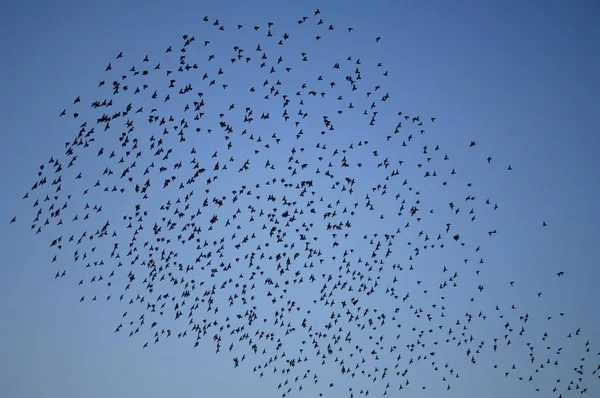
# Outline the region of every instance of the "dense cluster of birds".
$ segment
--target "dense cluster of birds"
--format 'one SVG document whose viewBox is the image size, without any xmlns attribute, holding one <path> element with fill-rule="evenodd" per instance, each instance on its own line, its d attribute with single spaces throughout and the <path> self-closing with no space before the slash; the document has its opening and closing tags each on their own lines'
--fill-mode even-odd
<svg viewBox="0 0 600 398">
<path fill-rule="evenodd" d="M 107 64 L 95 99 L 74 98 L 73 106 L 58 113 L 79 130 L 74 138 L 64 144 L 64 152 L 41 165 L 35 182 L 25 196 L 35 210 L 30 231 L 50 237 L 56 280 L 71 276 L 81 287 L 80 302 L 115 302 L 124 309 L 114 331 L 139 340 L 143 349 L 170 339 L 188 339 L 192 348 L 211 343 L 218 355 L 231 355 L 232 366 L 250 366 L 259 378 L 271 373 L 282 379 L 277 387 L 284 398 L 315 385 L 322 396 L 341 388 L 351 397 L 396 394 L 414 387 L 410 375 L 417 366 L 431 372 L 448 392 L 460 377 L 453 364 L 463 360 L 477 364 L 482 353 L 497 353 L 497 362 L 489 362 L 502 377 L 515 377 L 537 390 L 563 397 L 587 391 L 585 376 L 598 377 L 591 345 L 576 326 L 569 335 L 581 351 L 581 362 L 570 365 L 561 360 L 561 348 L 552 342 L 554 323 L 565 313 L 541 317 L 511 305 L 490 307 L 481 297 L 487 292 L 483 276 L 488 270 L 478 238 L 491 239 L 499 232 L 480 223 L 503 210 L 492 200 L 478 196 L 435 138 L 436 117 L 413 114 L 396 108 L 384 88 L 388 74 L 382 63 L 353 54 L 339 55 L 338 43 L 353 39 L 354 29 L 333 27 L 317 10 L 284 31 L 271 22 L 258 26 L 228 26 L 205 16 L 206 37 L 183 35 L 183 40 L 155 57 L 149 55 L 128 64 L 122 52 Z M 569 367 L 553 385 L 535 383 L 539 374 Z M 240 32 L 232 46 L 225 44 L 231 31 Z M 464 143 L 465 151 L 478 151 L 475 140 Z M 326 367 L 340 373 L 334 384 Z M 481 166 L 496 164 L 485 154 Z M 381 46 L 382 37 L 373 37 L 372 47 Z M 428 389 L 434 379 L 413 388 Z M 443 207 L 430 207 L 449 196 Z M 516 281 L 506 280 L 506 290 L 514 287 Z M 513 168 L 506 163 L 502 168 L 508 174 Z M 519 354 L 526 359 L 510 361 Z"/>
</svg>

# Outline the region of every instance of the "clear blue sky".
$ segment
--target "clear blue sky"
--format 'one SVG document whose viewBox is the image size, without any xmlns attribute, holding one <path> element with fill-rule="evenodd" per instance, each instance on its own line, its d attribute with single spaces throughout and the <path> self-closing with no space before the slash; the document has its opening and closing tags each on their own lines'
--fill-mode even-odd
<svg viewBox="0 0 600 398">
<path fill-rule="evenodd" d="M 46 397 L 283 396 L 332 396 L 381 396 L 491 397 L 576 396 L 586 387 L 590 396 L 600 393 L 599 373 L 591 374 L 600 362 L 597 264 L 600 143 L 596 117 L 599 104 L 599 7 L 592 1 L 455 1 L 293 2 L 269 1 L 169 2 L 165 1 L 35 2 L 7 0 L 0 7 L 1 158 L 0 235 L 0 397 Z M 212 305 L 199 301 L 192 323 L 217 322 L 194 348 L 195 334 L 188 323 L 190 307 L 216 284 Z M 64 142 L 73 142 L 85 120 L 96 141 L 73 147 L 77 159 L 71 168 Z M 188 222 L 201 228 L 202 249 L 176 241 Z M 147 290 L 149 247 L 158 247 L 153 292 Z M 131 113 L 111 121 L 110 130 L 96 119 L 122 111 L 131 102 Z M 182 278 L 197 285 L 182 305 L 182 286 L 168 281 Z M 118 140 L 128 118 L 135 124 L 125 149 Z M 48 182 L 22 199 L 35 183 L 41 163 Z M 193 172 L 193 157 L 205 171 L 194 184 L 184 184 Z M 162 138 L 165 152 L 155 157 L 149 137 Z M 188 125 L 183 144 L 174 128 L 184 117 Z M 180 54 L 199 69 L 178 72 Z M 147 200 L 132 190 L 150 178 Z M 236 318 L 256 305 L 256 323 Z M 193 102 L 204 99 L 203 117 L 196 122 Z M 350 221 L 334 238 L 325 226 Z M 295 184 L 308 180 L 315 182 L 302 197 Z M 361 73 L 354 92 L 345 76 L 354 76 L 357 66 Z M 287 359 L 308 357 L 283 374 Z M 111 108 L 90 108 L 90 103 L 113 99 Z M 311 258 L 298 234 L 306 234 L 314 251 Z M 156 243 L 153 226 L 163 226 L 159 235 L 172 241 Z M 108 235 L 89 240 L 109 220 Z M 297 252 L 283 276 L 276 268 Z M 335 127 L 322 136 L 324 114 Z M 196 38 L 182 54 L 183 34 Z M 243 49 L 243 58 L 231 64 L 235 46 Z M 178 263 L 196 265 L 193 272 L 178 271 Z M 214 333 L 221 334 L 221 352 L 215 353 Z M 398 116 L 398 111 L 424 122 L 422 126 Z M 288 96 L 288 122 L 283 122 L 284 94 Z M 252 123 L 243 123 L 246 106 L 252 108 Z M 62 163 L 60 174 L 49 161 L 51 156 Z M 135 160 L 136 166 L 121 180 L 121 172 Z M 295 208 L 305 210 L 286 227 Z M 43 211 L 33 231 L 31 226 L 40 205 Z M 355 377 L 340 372 L 342 359 Z M 120 81 L 120 94 L 112 95 L 113 81 Z M 340 320 L 327 331 L 332 312 Z M 160 120 L 147 123 L 153 107 Z M 227 135 L 219 125 L 222 120 L 233 129 Z M 50 183 L 61 174 L 60 192 Z M 277 355 L 266 369 L 252 370 Z M 268 236 L 273 226 L 286 236 Z M 62 249 L 49 247 L 61 235 Z M 170 176 L 177 177 L 166 190 L 162 185 Z M 346 177 L 356 179 L 350 195 Z M 175 321 L 175 302 L 184 308 Z M 115 185 L 126 193 L 102 191 Z M 120 259 L 110 258 L 116 242 Z M 269 276 L 281 286 L 264 284 Z M 176 93 L 190 83 L 189 94 Z M 336 211 L 336 215 L 324 221 L 324 213 Z M 222 208 L 212 201 L 225 196 Z M 212 231 L 208 220 L 219 215 Z M 244 255 L 256 254 L 252 266 Z M 213 258 L 194 259 L 210 251 Z M 234 369 L 234 358 L 246 358 Z M 249 158 L 248 170 L 237 173 Z M 49 217 L 67 201 L 68 207 Z"/>
</svg>

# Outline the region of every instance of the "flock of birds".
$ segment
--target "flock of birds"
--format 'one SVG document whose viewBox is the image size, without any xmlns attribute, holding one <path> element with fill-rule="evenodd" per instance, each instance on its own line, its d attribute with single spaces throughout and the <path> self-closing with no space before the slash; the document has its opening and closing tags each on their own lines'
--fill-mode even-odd
<svg viewBox="0 0 600 398">
<path fill-rule="evenodd" d="M 537 376 L 563 366 L 560 347 L 552 344 L 553 325 L 564 313 L 543 319 L 513 306 L 487 306 L 478 300 L 487 292 L 484 282 L 468 285 L 488 271 L 477 237 L 492 238 L 498 232 L 477 222 L 501 211 L 494 201 L 476 196 L 440 145 L 429 140 L 437 119 L 396 110 L 384 88 L 388 72 L 381 63 L 351 54 L 340 58 L 335 35 L 355 35 L 352 28 L 339 29 L 325 22 L 317 9 L 311 17 L 303 17 L 286 33 L 271 22 L 258 26 L 226 26 L 205 16 L 206 39 L 184 34 L 182 44 L 169 46 L 161 56 L 147 56 L 127 66 L 123 52 L 106 65 L 96 100 L 77 97 L 60 115 L 76 125 L 79 133 L 64 145 L 64 153 L 41 164 L 35 183 L 23 198 L 33 205 L 32 233 L 50 235 L 56 279 L 72 276 L 81 288 L 80 302 L 115 302 L 124 309 L 114 331 L 139 339 L 143 349 L 170 339 L 185 339 L 194 347 L 211 343 L 218 355 L 231 355 L 232 366 L 250 366 L 259 378 L 275 373 L 282 398 L 316 385 L 322 397 L 334 389 L 345 389 L 350 397 L 374 394 L 398 396 L 398 390 L 429 389 L 432 383 L 412 386 L 410 373 L 419 366 L 438 377 L 446 391 L 460 380 L 452 362 L 467 361 L 476 364 L 483 353 L 499 356 L 492 364 L 502 377 L 516 377 L 538 391 L 553 392 L 557 398 L 587 392 L 585 376 L 599 377 L 600 365 L 586 364 L 598 358 L 576 327 L 570 335 L 581 351 L 581 362 L 573 365 L 552 385 L 536 385 Z M 224 31 L 238 31 L 242 36 L 226 56 Z M 436 205 L 445 194 L 453 198 L 442 207 L 431 208 L 426 189 L 436 189 Z M 523 347 L 524 364 L 510 361 L 513 346 Z M 543 334 L 528 330 L 532 321 L 547 322 Z M 481 335 L 481 327 L 496 329 L 495 336 Z M 476 140 L 464 144 L 466 151 L 477 151 Z M 325 70 L 315 64 L 329 62 L 328 56 L 337 58 Z M 340 373 L 332 383 L 326 366 Z"/>
</svg>

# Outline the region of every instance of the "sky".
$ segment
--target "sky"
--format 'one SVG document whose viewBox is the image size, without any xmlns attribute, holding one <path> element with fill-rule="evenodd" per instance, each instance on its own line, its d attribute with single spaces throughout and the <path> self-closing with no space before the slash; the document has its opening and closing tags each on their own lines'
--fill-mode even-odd
<svg viewBox="0 0 600 398">
<path fill-rule="evenodd" d="M 431 397 L 573 396 L 586 387 L 591 395 L 600 393 L 600 380 L 592 372 L 600 362 L 600 321 L 594 306 L 599 302 L 596 225 L 600 225 L 598 178 L 600 141 L 594 118 L 599 105 L 598 6 L 594 2 L 526 1 L 426 1 L 320 2 L 242 1 L 196 2 L 136 1 L 7 1 L 0 6 L 0 65 L 2 137 L 0 175 L 5 188 L 0 198 L 0 397 L 63 397 L 264 396 L 319 396 L 337 397 L 372 395 Z M 205 258 L 189 273 L 172 273 L 201 282 L 186 305 L 215 285 L 217 292 L 209 314 L 204 301 L 194 317 L 198 325 L 205 319 L 240 325 L 235 315 L 248 309 L 239 299 L 229 306 L 235 287 L 218 285 L 241 274 L 250 289 L 252 268 L 242 256 L 253 249 L 257 256 L 255 301 L 258 322 L 244 331 L 272 333 L 282 346 L 251 336 L 267 353 L 255 355 L 247 344 L 222 332 L 221 352 L 215 353 L 214 326 L 194 348 L 194 337 L 176 338 L 188 321 L 176 321 L 170 303 L 162 319 L 145 306 L 161 292 L 178 295 L 181 287 L 157 281 L 154 294 L 144 288 L 143 242 L 155 240 L 154 224 L 173 242 L 155 244 L 187 264 L 212 249 L 212 262 Z M 140 155 L 128 176 L 141 185 L 150 177 L 142 175 L 152 161 L 169 169 L 151 171 L 152 185 L 146 200 L 128 190 L 125 194 L 105 192 L 93 185 L 129 187 L 116 160 L 126 153 L 118 141 L 124 118 L 113 120 L 109 130 L 95 120 L 129 104 L 139 144 Z M 263 282 L 267 276 L 279 281 L 275 257 L 279 249 L 290 253 L 306 245 L 281 214 L 304 207 L 295 228 L 304 222 L 312 247 L 322 249 L 322 262 L 303 253 L 290 267 L 304 278 L 304 284 L 294 283 L 276 305 L 265 294 L 278 289 Z M 189 189 L 191 209 L 176 222 L 178 231 L 207 197 L 200 236 L 209 246 L 183 245 L 160 217 L 175 221 Z M 337 277 L 344 250 L 354 270 L 362 269 L 367 291 L 337 289 L 322 301 L 323 275 Z M 31 228 L 37 195 L 47 211 L 46 193 L 60 196 L 57 207 L 70 195 L 68 207 L 37 235 Z M 195 101 L 206 101 L 202 120 L 196 123 L 182 95 L 163 100 L 169 84 L 168 68 L 178 90 L 191 83 Z M 359 203 L 351 228 L 345 226 L 335 238 L 325 229 L 328 202 L 339 214 Z M 175 130 L 162 136 L 163 127 L 146 122 L 151 108 L 177 124 L 184 117 L 190 126 L 182 143 Z M 86 148 L 76 147 L 77 160 L 71 168 L 64 143 L 73 141 L 85 120 L 97 139 Z M 255 373 L 253 368 L 276 355 L 297 356 L 303 340 L 307 359 L 283 376 L 284 358 Z M 319 333 L 330 333 L 318 343 L 324 353 L 329 340 L 337 351 L 324 361 L 315 355 L 303 318 Z M 340 303 L 355 299 L 372 313 L 350 324 Z M 118 236 L 67 244 L 69 236 L 92 235 L 108 221 Z M 188 177 L 195 157 L 207 171 L 193 186 L 177 189 Z M 169 160 L 151 156 L 150 135 L 174 150 Z M 56 194 L 49 158 L 61 159 L 64 190 Z M 149 212 L 135 242 L 127 223 L 137 226 L 136 203 Z M 280 243 L 261 229 L 261 223 L 271 228 L 267 213 L 279 219 Z M 445 248 L 414 249 L 424 243 L 420 230 L 432 240 L 442 234 Z M 354 379 L 340 373 L 339 360 L 351 364 L 363 357 Z M 306 196 L 280 182 L 315 181 Z M 153 320 L 174 333 L 154 344 Z M 362 76 L 354 93 L 344 78 L 360 66 Z M 342 331 L 325 330 L 332 312 L 341 314 Z M 385 326 L 360 329 L 369 317 L 379 326 L 376 310 L 387 315 Z M 274 312 L 294 301 L 281 324 L 273 325 Z M 354 197 L 341 190 L 347 176 L 357 179 Z M 199 68 L 177 73 L 181 54 Z M 114 99 L 114 109 L 88 107 L 94 100 Z M 289 123 L 281 119 L 284 92 L 290 98 Z M 41 170 L 50 181 L 37 191 L 30 191 Z M 379 240 L 382 272 L 370 256 Z M 244 59 L 231 63 L 235 45 L 244 49 Z M 115 270 L 113 286 L 90 281 L 103 274 L 104 283 Z M 132 265 L 127 251 L 136 247 L 141 259 Z M 242 123 L 246 106 L 253 108 L 252 123 Z M 221 261 L 232 263 L 232 269 L 210 272 Z M 130 88 L 112 96 L 114 80 Z M 257 237 L 237 250 L 235 244 L 255 232 Z M 223 121 L 234 129 L 227 139 L 218 123 Z M 117 241 L 123 268 L 110 253 Z M 182 54 L 183 35 L 196 38 Z M 218 160 L 219 178 L 206 185 Z M 475 351 L 482 341 L 475 365 L 465 351 Z M 353 342 L 332 343 L 338 333 L 343 341 L 349 331 Z M 132 91 L 144 83 L 149 88 L 136 98 Z M 49 246 L 61 235 L 64 249 Z M 333 123 L 335 131 L 325 129 L 323 115 Z M 218 255 L 221 236 L 226 240 L 222 259 Z M 561 364 L 537 368 L 549 358 Z M 105 265 L 85 267 L 87 262 L 104 260 Z M 132 75 L 134 65 L 149 76 Z M 222 209 L 212 201 L 226 195 Z M 462 209 L 459 215 L 449 208 L 449 201 Z M 343 155 L 353 167 L 339 167 Z M 572 370 L 584 363 L 584 377 Z M 130 270 L 136 277 L 125 292 Z M 212 215 L 219 216 L 213 230 L 209 230 Z M 413 205 L 420 207 L 416 217 L 408 213 Z M 335 178 L 325 176 L 330 161 Z M 114 169 L 114 176 L 102 176 L 105 168 Z M 426 347 L 409 350 L 417 340 Z M 381 349 L 379 360 L 367 353 Z M 237 368 L 232 360 L 247 355 Z M 384 234 L 395 234 L 392 247 Z M 306 104 L 298 107 L 299 89 Z M 250 169 L 238 172 L 248 158 Z M 398 299 L 385 291 L 394 286 Z M 411 121 L 419 114 L 422 128 Z M 167 190 L 162 183 L 176 176 Z M 396 168 L 401 175 L 385 179 Z M 459 339 L 475 339 L 457 347 Z M 263 168 L 267 159 L 277 168 Z M 425 171 L 440 175 L 424 179 Z M 528 361 L 534 345 L 535 363 Z M 307 283 L 311 272 L 318 282 Z M 127 337 L 138 325 L 141 332 Z M 276 44 L 288 32 L 284 45 Z M 404 126 L 393 134 L 399 120 Z"/>
</svg>

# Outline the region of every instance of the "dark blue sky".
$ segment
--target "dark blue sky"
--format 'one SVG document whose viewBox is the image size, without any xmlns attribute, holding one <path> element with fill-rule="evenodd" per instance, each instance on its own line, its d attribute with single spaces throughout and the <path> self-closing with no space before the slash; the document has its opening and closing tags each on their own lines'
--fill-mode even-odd
<svg viewBox="0 0 600 398">
<path fill-rule="evenodd" d="M 3 118 L 0 175 L 5 189 L 0 199 L 0 397 L 213 396 L 279 396 L 291 386 L 290 396 L 381 396 L 389 380 L 388 396 L 575 396 L 586 387 L 591 395 L 599 393 L 600 326 L 595 305 L 598 303 L 597 226 L 600 225 L 598 181 L 600 148 L 596 118 L 599 103 L 599 7 L 591 1 L 276 2 L 276 1 L 154 2 L 6 2 L 0 7 L 0 116 Z M 194 337 L 175 338 L 187 325 L 173 319 L 172 304 L 165 310 L 159 329 L 173 329 L 173 336 L 154 344 L 154 328 L 145 302 L 156 301 L 141 283 L 148 273 L 125 254 L 135 246 L 143 259 L 143 242 L 153 239 L 152 228 L 162 218 L 178 218 L 171 211 L 158 210 L 169 200 L 194 190 L 190 213 L 203 208 L 205 189 L 210 187 L 201 240 L 221 240 L 229 245 L 203 272 L 199 263 L 187 279 L 205 280 L 188 301 L 187 308 L 204 290 L 252 270 L 244 261 L 234 261 L 260 244 L 267 257 L 259 265 L 266 274 L 256 278 L 257 325 L 245 327 L 281 337 L 283 348 L 276 350 L 263 340 L 268 354 L 254 356 L 249 346 L 223 332 L 222 351 L 216 354 L 211 331 L 194 348 Z M 314 222 L 323 264 L 303 253 L 291 267 L 301 271 L 305 284 L 294 284 L 276 306 L 265 296 L 271 289 L 263 283 L 277 263 L 266 259 L 305 246 L 292 227 L 285 229 L 283 196 L 302 205 L 307 214 L 298 215 L 295 228 Z M 123 166 L 108 157 L 112 150 L 125 157 L 118 140 L 126 117 L 113 121 L 107 131 L 96 119 L 130 103 L 142 154 L 131 174 L 141 185 L 147 178 L 143 170 L 153 161 L 170 169 L 165 173 L 154 172 L 149 199 L 103 192 L 94 186 L 130 186 L 120 177 Z M 332 274 L 336 282 L 344 249 L 352 270 L 371 260 L 374 244 L 381 242 L 380 258 L 393 247 L 393 255 L 363 274 L 378 294 L 333 290 L 335 305 L 326 308 L 321 300 L 322 274 Z M 152 158 L 149 136 L 161 136 L 163 127 L 147 124 L 151 109 L 191 124 L 183 144 L 174 130 L 165 139 L 165 148 L 173 148 L 172 159 Z M 38 210 L 33 206 L 37 194 L 47 211 L 52 200 L 43 202 L 45 195 L 72 195 L 62 217 L 51 217 L 50 225 L 37 235 L 30 225 Z M 240 302 L 229 308 L 228 296 L 235 294 L 233 285 L 217 291 L 219 314 L 196 311 L 195 324 L 204 318 L 239 325 L 236 314 L 247 309 Z M 328 202 L 339 212 L 360 203 L 346 239 L 322 227 Z M 96 129 L 96 141 L 88 148 L 78 147 L 75 167 L 68 168 L 64 142 L 73 141 L 85 120 Z M 28 200 L 21 199 L 35 182 L 41 163 L 50 180 L 56 178 L 49 157 L 60 157 L 63 168 L 62 192 L 54 194 L 55 185 L 31 192 Z M 108 220 L 119 235 L 76 245 L 66 242 L 60 251 L 48 245 L 59 236 L 92 234 Z M 286 235 L 282 242 L 270 241 L 261 226 L 270 225 L 266 215 L 250 225 L 248 205 L 277 215 Z M 318 342 L 323 353 L 330 341 L 335 347 L 344 346 L 322 365 L 300 324 L 306 316 L 316 332 L 331 334 Z M 276 354 L 296 358 L 303 339 L 307 358 L 287 375 L 272 370 L 286 368 L 285 358 L 271 364 L 260 379 L 253 368 Z M 288 182 L 315 179 L 315 215 L 308 214 L 307 197 L 279 182 L 268 187 L 265 181 L 286 178 Z M 199 251 L 191 244 L 175 242 L 184 223 L 164 235 L 174 240 L 161 248 L 179 253 L 181 262 L 193 262 Z M 135 216 L 136 203 L 149 213 L 138 241 L 130 246 L 132 232 L 123 216 Z M 350 325 L 340 302 L 357 298 L 372 313 Z M 198 70 L 176 72 L 184 34 L 195 37 L 185 54 Z M 208 170 L 193 187 L 175 188 L 188 178 L 194 156 Z M 189 83 L 195 87 L 186 99 L 172 91 L 170 102 L 164 102 L 170 79 L 164 71 L 172 68 L 177 90 Z M 206 104 L 201 122 L 193 122 L 193 110 L 182 109 L 199 90 Z M 282 327 L 273 324 L 275 310 L 292 299 L 303 309 L 287 312 Z M 331 185 L 349 175 L 356 177 L 354 198 Z M 112 96 L 112 82 L 127 74 L 128 93 Z M 359 325 L 385 312 L 387 325 L 373 330 Z M 341 313 L 343 330 L 326 332 L 332 311 Z M 251 61 L 230 62 L 234 44 L 244 49 Z M 344 77 L 361 68 L 359 89 L 353 92 Z M 422 249 L 424 234 L 433 241 L 441 233 L 445 247 Z M 89 281 L 115 270 L 115 283 L 110 287 Z M 114 109 L 90 109 L 92 101 L 115 98 Z M 210 268 L 232 261 L 232 270 L 210 277 Z M 233 127 L 228 150 L 219 122 L 224 121 Z M 119 242 L 123 267 L 109 257 L 114 242 Z M 333 344 L 331 336 L 352 333 L 352 343 Z M 356 373 L 355 379 L 339 373 L 342 358 Z M 288 94 L 290 121 L 284 124 L 282 94 Z M 219 179 L 205 187 L 205 181 L 220 161 Z M 259 236 L 241 249 L 234 248 L 245 234 Z M 129 338 L 143 312 L 148 314 L 140 333 Z M 171 190 L 161 190 L 167 175 L 177 177 Z M 245 107 L 252 107 L 254 122 L 243 124 Z M 336 125 L 322 136 L 324 114 Z M 129 270 L 137 272 L 130 290 L 124 291 Z M 397 115 L 420 116 L 421 128 Z M 232 191 L 253 191 L 231 204 Z M 212 202 L 213 197 L 228 196 L 222 210 Z M 149 76 L 132 76 L 131 67 L 149 70 Z M 401 230 L 390 247 L 384 235 Z M 220 218 L 211 232 L 207 223 L 214 213 Z M 479 349 L 475 365 L 464 352 Z M 136 98 L 133 89 L 147 83 L 148 89 Z M 417 204 L 422 223 L 408 213 Z M 284 335 L 288 322 L 299 329 L 289 336 Z M 85 268 L 88 261 L 106 260 L 104 265 Z M 266 159 L 277 165 L 276 171 L 263 168 Z M 75 249 L 90 257 L 73 261 Z M 252 167 L 241 173 L 236 172 L 250 158 Z M 426 345 L 411 352 L 406 346 L 418 342 Z M 324 177 L 330 161 L 335 178 Z M 181 288 L 162 285 L 172 296 Z M 397 216 L 401 200 L 407 200 L 402 216 Z M 456 288 L 439 289 L 439 283 L 457 284 Z M 344 154 L 353 167 L 339 166 Z M 461 208 L 461 214 L 450 210 L 449 201 Z M 355 371 L 354 360 L 369 359 Z M 374 126 L 368 125 L 373 111 L 378 111 Z M 398 135 L 393 130 L 400 119 L 404 124 Z M 315 263 L 315 269 L 301 268 L 305 261 Z M 378 361 L 367 351 L 382 350 Z M 446 222 L 452 222 L 452 233 L 444 234 Z M 273 22 L 271 38 L 266 37 L 268 22 Z M 402 174 L 385 180 L 393 168 Z M 234 369 L 233 358 L 247 356 Z M 584 363 L 584 376 L 572 370 Z M 239 230 L 224 226 L 229 217 Z M 232 215 L 240 206 L 242 213 L 236 222 Z M 66 276 L 55 280 L 56 272 L 66 270 Z M 399 300 L 385 290 L 395 287 Z M 427 170 L 440 176 L 423 178 Z M 116 174 L 101 175 L 109 166 Z M 259 120 L 262 113 L 270 113 L 269 120 Z M 278 202 L 267 202 L 269 191 Z M 288 32 L 284 46 L 276 44 Z M 103 211 L 95 214 L 93 207 L 102 205 Z M 184 170 L 172 168 L 180 160 Z"/>
</svg>

